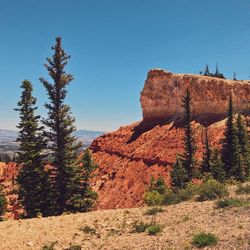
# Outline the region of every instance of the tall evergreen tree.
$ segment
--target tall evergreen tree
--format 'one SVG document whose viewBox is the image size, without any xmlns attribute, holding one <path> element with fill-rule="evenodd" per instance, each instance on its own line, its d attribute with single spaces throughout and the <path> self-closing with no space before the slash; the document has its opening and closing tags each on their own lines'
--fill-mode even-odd
<svg viewBox="0 0 250 250">
<path fill-rule="evenodd" d="M 51 48 L 54 52 L 52 58 L 47 58 L 47 63 L 45 66 L 49 74 L 52 79 L 52 83 L 51 83 L 43 78 L 40 79 L 47 91 L 50 101 L 45 106 L 48 111 L 48 118 L 43 120 L 43 124 L 47 126 L 48 130 L 46 130 L 45 134 L 49 142 L 48 147 L 50 150 L 53 160 L 52 164 L 54 168 L 53 188 L 54 198 L 56 202 L 56 208 L 57 214 L 61 214 L 65 211 L 75 211 L 72 201 L 72 196 L 76 196 L 81 184 L 79 180 L 79 169 L 77 165 L 77 151 L 80 147 L 73 135 L 75 128 L 74 124 L 75 120 L 71 115 L 70 107 L 64 103 L 67 92 L 66 88 L 73 79 L 72 75 L 65 72 L 65 67 L 70 57 L 64 51 L 61 44 L 61 38 L 57 36 L 55 46 Z"/>
<path fill-rule="evenodd" d="M 0 220 L 2 219 L 2 215 L 3 217 L 6 210 L 7 206 L 7 200 L 3 192 L 3 187 L 4 186 L 0 185 Z"/>
<path fill-rule="evenodd" d="M 222 164 L 220 153 L 218 149 L 215 149 L 211 151 L 211 157 L 210 168 L 210 172 L 214 179 L 220 182 L 224 182 L 226 179 L 226 173 L 223 167 L 223 162 Z"/>
<path fill-rule="evenodd" d="M 195 172 L 195 166 L 196 162 L 195 157 L 196 148 L 195 143 L 192 126 L 191 121 L 191 97 L 189 89 L 187 88 L 185 96 L 182 99 L 184 111 L 184 137 L 183 141 L 184 147 L 184 153 L 182 154 L 181 159 L 183 165 L 188 173 L 189 178 L 192 178 Z"/>
<path fill-rule="evenodd" d="M 239 143 L 241 158 L 243 166 L 242 172 L 243 171 L 242 175 L 246 177 L 249 176 L 250 168 L 250 147 L 248 135 L 245 124 L 244 123 L 241 115 L 239 114 L 238 114 L 236 123 L 237 131 L 237 135 Z"/>
<path fill-rule="evenodd" d="M 229 104 L 227 118 L 226 125 L 224 133 L 224 137 L 222 143 L 222 162 L 227 175 L 227 177 L 237 177 L 238 176 L 239 164 L 238 164 L 240 152 L 239 143 L 237 135 L 237 131 L 234 122 L 233 102 L 232 98 L 232 94 L 230 94 L 229 100 Z"/>
<path fill-rule="evenodd" d="M 185 188 L 186 185 L 189 179 L 189 178 L 188 174 L 186 170 L 183 166 L 182 163 L 178 157 L 177 157 L 176 161 L 173 167 L 173 169 L 170 174 L 171 178 L 171 182 L 173 187 L 176 188 Z"/>
<path fill-rule="evenodd" d="M 211 149 L 209 143 L 208 133 L 208 129 L 206 127 L 205 131 L 205 135 L 204 152 L 201 166 L 201 170 L 203 174 L 206 173 L 210 172 L 211 168 Z"/>
<path fill-rule="evenodd" d="M 92 207 L 94 203 L 97 198 L 97 193 L 93 191 L 90 185 L 90 180 L 93 176 L 93 172 L 97 167 L 97 166 L 92 159 L 90 151 L 87 148 L 80 160 L 78 167 L 78 181 L 82 184 L 77 186 L 76 185 L 77 190 L 75 190 L 74 194 L 71 198 L 71 204 L 73 204 L 71 210 L 74 211 L 86 212 L 87 211 Z"/>
<path fill-rule="evenodd" d="M 204 76 L 210 76 L 210 73 L 208 65 L 206 65 L 204 71 Z"/>
<path fill-rule="evenodd" d="M 18 101 L 18 106 L 15 110 L 20 112 L 20 122 L 17 127 L 19 130 L 19 134 L 17 140 L 20 144 L 19 161 L 21 165 L 21 169 L 18 174 L 17 179 L 19 186 L 19 200 L 24 207 L 28 217 L 35 217 L 37 213 L 41 213 L 46 216 L 49 215 L 49 207 L 48 199 L 50 186 L 48 173 L 44 170 L 44 155 L 42 151 L 44 146 L 44 142 L 42 136 L 43 127 L 39 126 L 40 115 L 35 115 L 36 108 L 36 99 L 32 95 L 33 88 L 31 83 L 25 79 L 20 87 L 23 89 L 19 103 Z"/>
</svg>

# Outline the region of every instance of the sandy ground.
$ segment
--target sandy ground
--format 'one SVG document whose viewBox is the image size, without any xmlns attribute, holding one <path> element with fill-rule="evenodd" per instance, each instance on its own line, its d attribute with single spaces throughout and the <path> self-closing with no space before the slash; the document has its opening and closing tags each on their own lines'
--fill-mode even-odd
<svg viewBox="0 0 250 250">
<path fill-rule="evenodd" d="M 0 249 L 5 250 L 9 249 L 14 250 L 31 250 L 42 249 L 47 243 L 56 242 L 54 249 L 66 249 L 70 246 L 75 245 L 80 245 L 84 249 L 94 250 L 99 249 L 139 249 L 143 250 L 160 249 L 195 249 L 191 244 L 192 235 L 201 231 L 215 233 L 219 239 L 219 243 L 213 248 L 205 248 L 208 249 L 221 249 L 225 250 L 236 249 L 242 249 L 246 250 L 250 249 L 250 207 L 245 207 L 221 209 L 217 209 L 214 201 L 198 202 L 190 201 L 179 204 L 163 207 L 165 212 L 157 214 L 155 217 L 143 214 L 149 209 L 146 207 L 128 209 L 106 210 L 60 216 L 56 217 L 30 219 L 14 221 L 5 221 L 0 223 Z M 163 230 L 158 236 L 150 236 L 146 233 L 136 233 L 132 232 L 135 221 L 151 222 L 153 220 L 165 226 Z M 96 232 L 92 234 L 86 233 L 80 229 L 86 226 L 94 227 Z"/>
</svg>

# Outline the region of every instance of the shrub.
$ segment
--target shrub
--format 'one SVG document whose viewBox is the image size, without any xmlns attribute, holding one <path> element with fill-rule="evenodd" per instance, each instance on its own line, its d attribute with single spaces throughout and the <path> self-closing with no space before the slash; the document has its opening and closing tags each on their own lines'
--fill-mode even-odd
<svg viewBox="0 0 250 250">
<path fill-rule="evenodd" d="M 142 222 L 135 222 L 133 228 L 134 226 L 134 231 L 132 232 L 140 233 L 145 232 L 148 227 L 149 229 L 149 227 L 153 225 L 151 224 L 150 224 Z"/>
<path fill-rule="evenodd" d="M 202 184 L 199 191 L 199 195 L 197 200 L 200 201 L 212 200 L 226 196 L 228 193 L 227 189 L 225 185 L 215 180 L 211 179 L 206 182 Z"/>
<path fill-rule="evenodd" d="M 218 242 L 218 237 L 211 233 L 207 233 L 201 232 L 203 233 L 199 233 L 193 236 L 192 243 L 194 246 L 199 247 L 203 247 L 216 245 Z"/>
<path fill-rule="evenodd" d="M 243 185 L 241 184 L 237 186 L 237 188 L 236 193 L 239 194 L 250 194 L 250 184 Z"/>
<path fill-rule="evenodd" d="M 161 226 L 163 225 L 156 224 L 154 225 L 153 225 L 147 228 L 147 230 L 149 235 L 156 235 L 161 232 L 163 227 Z"/>
<path fill-rule="evenodd" d="M 242 199 L 231 198 L 227 198 L 222 200 L 217 201 L 217 208 L 233 207 L 237 207 L 248 206 L 250 203 L 248 200 Z"/>
<path fill-rule="evenodd" d="M 84 227 L 79 230 L 81 230 L 86 234 L 96 234 L 96 229 L 89 226 L 84 226 Z"/>
<path fill-rule="evenodd" d="M 55 245 L 59 242 L 57 241 L 53 242 L 47 244 L 42 247 L 42 250 L 54 250 Z"/>
<path fill-rule="evenodd" d="M 149 191 L 152 192 L 156 191 L 157 192 L 160 194 L 164 194 L 166 191 L 167 187 L 163 178 L 161 177 L 159 177 L 156 181 L 153 176 L 152 178 L 151 176 L 150 186 Z"/>
<path fill-rule="evenodd" d="M 145 202 L 148 206 L 152 206 L 161 205 L 163 204 L 164 198 L 165 196 L 157 191 L 148 191 L 150 192 L 146 192 L 145 198 Z"/>
<path fill-rule="evenodd" d="M 161 208 L 157 207 L 151 207 L 153 208 L 149 208 L 145 213 L 145 215 L 156 215 L 158 213 L 164 212 L 165 210 Z"/>
<path fill-rule="evenodd" d="M 79 245 L 73 245 L 71 246 L 64 250 L 80 250 L 83 248 Z"/>
</svg>

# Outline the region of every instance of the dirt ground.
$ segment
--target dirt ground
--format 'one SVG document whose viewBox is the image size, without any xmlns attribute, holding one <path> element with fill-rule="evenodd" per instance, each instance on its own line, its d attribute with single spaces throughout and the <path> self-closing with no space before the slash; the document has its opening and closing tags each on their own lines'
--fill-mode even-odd
<svg viewBox="0 0 250 250">
<path fill-rule="evenodd" d="M 218 235 L 219 243 L 214 247 L 205 249 L 221 249 L 226 250 L 235 249 L 239 250 L 242 249 L 246 250 L 250 249 L 250 207 L 235 207 L 220 209 L 216 208 L 215 201 L 200 202 L 190 201 L 174 205 L 161 207 L 165 210 L 155 216 L 151 216 L 143 214 L 149 209 L 146 207 L 127 209 L 105 210 L 54 217 L 29 219 L 15 221 L 11 220 L 0 223 L 0 249 L 3 250 L 34 250 L 38 249 L 40 250 L 54 242 L 55 244 L 53 249 L 66 249 L 74 245 L 78 245 L 85 249 L 93 250 L 98 249 L 139 249 L 143 250 L 166 249 L 195 249 L 191 243 L 193 234 L 201 232 L 210 232 Z M 133 226 L 136 221 L 150 222 L 153 220 L 163 226 L 163 231 L 159 234 L 155 236 L 149 236 L 147 232 L 139 233 L 133 232 Z M 91 228 L 90 232 L 81 229 L 87 226 Z"/>
</svg>

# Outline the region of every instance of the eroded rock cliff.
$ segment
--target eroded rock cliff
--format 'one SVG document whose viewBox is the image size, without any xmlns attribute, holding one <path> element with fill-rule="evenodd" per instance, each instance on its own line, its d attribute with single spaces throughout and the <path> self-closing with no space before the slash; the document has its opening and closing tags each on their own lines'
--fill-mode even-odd
<svg viewBox="0 0 250 250">
<path fill-rule="evenodd" d="M 228 103 L 229 94 L 232 93 L 236 111 L 246 114 L 249 112 L 250 92 L 250 81 L 234 81 L 197 75 L 179 74 L 175 74 L 159 69 L 149 71 L 140 99 L 143 113 L 143 121 L 128 126 L 122 127 L 116 131 L 105 135 L 98 138 L 92 143 L 91 147 L 95 161 L 99 164 L 96 177 L 93 183 L 95 188 L 99 194 L 99 200 L 96 208 L 102 209 L 109 208 L 130 207 L 139 206 L 143 204 L 145 190 L 149 184 L 151 176 L 163 176 L 168 184 L 170 179 L 169 175 L 172 165 L 176 159 L 176 155 L 181 153 L 183 149 L 182 141 L 183 135 L 183 124 L 181 119 L 183 111 L 181 98 L 185 93 L 187 87 L 189 87 L 192 97 L 193 126 L 195 133 L 196 141 L 198 148 L 196 157 L 199 161 L 202 157 L 205 125 L 208 128 L 211 146 L 215 147 L 219 146 L 223 134 Z"/>
<path fill-rule="evenodd" d="M 228 102 L 228 97 L 231 91 L 233 97 L 236 111 L 246 114 L 249 113 L 250 99 L 250 81 L 236 81 L 198 75 L 182 74 L 175 74 L 159 69 L 154 69 L 149 71 L 140 99 L 143 113 L 143 119 L 146 121 L 154 121 L 174 119 L 182 115 L 183 112 L 181 104 L 182 103 L 181 99 L 188 87 L 192 96 L 192 108 L 193 118 L 204 124 L 210 124 L 226 117 Z"/>
</svg>

